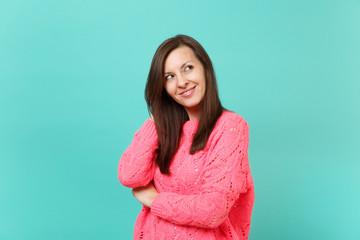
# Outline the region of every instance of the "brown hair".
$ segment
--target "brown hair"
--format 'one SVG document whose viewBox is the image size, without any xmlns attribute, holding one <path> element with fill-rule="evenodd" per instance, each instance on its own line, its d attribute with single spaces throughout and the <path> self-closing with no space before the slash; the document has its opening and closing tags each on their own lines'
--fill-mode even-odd
<svg viewBox="0 0 360 240">
<path fill-rule="evenodd" d="M 224 109 L 221 104 L 219 97 L 215 74 L 210 58 L 202 46 L 194 39 L 185 35 L 177 35 L 166 40 L 159 46 L 154 55 L 149 72 L 145 89 L 145 98 L 149 113 L 153 115 L 154 120 L 158 137 L 158 143 L 157 156 L 155 162 L 159 166 L 161 173 L 170 175 L 169 168 L 171 161 L 179 146 L 179 142 L 183 124 L 189 119 L 188 115 L 183 106 L 179 104 L 168 95 L 165 89 L 164 65 L 167 57 L 171 51 L 182 46 L 186 46 L 192 49 L 195 56 L 201 63 L 204 69 L 206 85 L 205 94 L 200 104 L 200 117 L 197 130 L 192 140 L 192 144 L 190 150 L 190 155 L 204 148 L 209 137 L 219 117 Z"/>
</svg>

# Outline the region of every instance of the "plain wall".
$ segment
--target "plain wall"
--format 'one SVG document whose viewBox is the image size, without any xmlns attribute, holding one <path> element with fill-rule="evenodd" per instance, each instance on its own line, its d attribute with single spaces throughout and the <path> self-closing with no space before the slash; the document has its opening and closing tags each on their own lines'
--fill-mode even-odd
<svg viewBox="0 0 360 240">
<path fill-rule="evenodd" d="M 131 239 L 135 221 L 142 206 L 131 196 L 131 190 L 122 186 L 117 179 L 117 165 L 121 155 L 130 143 L 135 132 L 148 117 L 144 94 L 145 83 L 153 54 L 162 41 L 179 33 L 190 35 L 199 41 L 209 53 L 215 67 L 221 100 L 225 107 L 243 116 L 250 125 L 249 160 L 255 184 L 255 201 L 250 238 L 256 240 L 271 240 L 334 239 L 359 240 L 360 192 L 360 128 L 360 0 L 282 1 L 278 0 L 226 1 L 184 1 L 54 0 L 14 0 L 0 2 L 0 240 L 95 239 Z"/>
</svg>

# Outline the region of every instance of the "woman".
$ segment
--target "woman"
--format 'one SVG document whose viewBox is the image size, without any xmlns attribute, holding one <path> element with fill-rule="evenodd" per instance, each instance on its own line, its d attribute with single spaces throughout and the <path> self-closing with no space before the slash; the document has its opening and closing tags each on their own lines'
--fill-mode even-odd
<svg viewBox="0 0 360 240">
<path fill-rule="evenodd" d="M 144 205 L 135 223 L 134 239 L 248 239 L 254 198 L 254 188 L 248 161 L 249 128 L 247 122 L 239 115 L 223 108 L 219 99 L 215 75 L 210 58 L 200 44 L 190 36 L 178 35 L 165 41 L 157 49 L 152 61 L 145 90 L 145 96 L 151 116 L 135 134 L 132 142 L 123 154 L 118 164 L 118 178 L 125 187 L 133 188 L 132 193 L 137 200 Z"/>
</svg>

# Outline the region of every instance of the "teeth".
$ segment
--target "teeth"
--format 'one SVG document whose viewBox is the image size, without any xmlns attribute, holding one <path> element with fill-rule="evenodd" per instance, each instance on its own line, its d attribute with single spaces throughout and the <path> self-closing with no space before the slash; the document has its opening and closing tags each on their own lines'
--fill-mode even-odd
<svg viewBox="0 0 360 240">
<path fill-rule="evenodd" d="M 190 93 L 193 89 L 193 88 L 189 90 L 181 94 L 184 95 Z"/>
</svg>

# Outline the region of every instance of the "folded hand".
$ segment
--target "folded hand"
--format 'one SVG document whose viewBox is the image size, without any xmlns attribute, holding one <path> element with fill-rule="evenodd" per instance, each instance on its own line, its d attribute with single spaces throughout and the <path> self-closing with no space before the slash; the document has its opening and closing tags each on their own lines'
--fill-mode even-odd
<svg viewBox="0 0 360 240">
<path fill-rule="evenodd" d="M 137 200 L 144 205 L 150 208 L 153 201 L 157 196 L 158 194 L 158 192 L 152 183 L 150 183 L 146 186 L 142 187 L 133 188 L 132 193 Z"/>
</svg>

